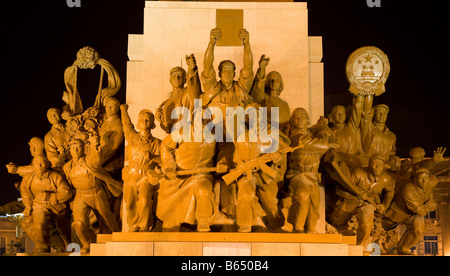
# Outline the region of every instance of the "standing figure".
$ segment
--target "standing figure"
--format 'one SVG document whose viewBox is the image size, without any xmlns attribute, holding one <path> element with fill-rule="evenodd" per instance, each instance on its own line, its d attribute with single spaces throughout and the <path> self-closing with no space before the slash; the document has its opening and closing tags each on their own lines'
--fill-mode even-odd
<svg viewBox="0 0 450 276">
<path fill-rule="evenodd" d="M 120 231 L 120 227 L 115 215 L 113 214 L 110 202 L 111 196 L 117 197 L 121 196 L 122 190 L 122 183 L 115 180 L 105 171 L 101 168 L 101 153 L 99 137 L 94 135 L 90 137 L 90 148 L 88 156 L 85 153 L 85 144 L 83 140 L 79 139 L 73 139 L 69 144 L 72 160 L 66 163 L 63 168 L 68 182 L 75 188 L 76 192 L 75 198 L 73 204 L 73 221 L 72 226 L 82 244 L 81 253 L 88 253 L 90 250 L 90 244 L 96 240 L 96 236 L 90 225 L 89 214 L 93 211 L 99 220 L 105 224 L 109 231 L 116 232 Z"/>
<path fill-rule="evenodd" d="M 437 180 L 434 176 L 430 174 L 428 169 L 424 168 L 419 168 L 414 171 L 412 180 L 402 186 L 395 196 L 390 208 L 387 210 L 386 215 L 383 221 L 383 228 L 388 229 L 394 228 L 399 224 L 406 224 L 406 230 L 395 249 L 399 255 L 412 255 L 410 248 L 416 245 L 422 237 L 425 231 L 425 227 L 424 216 L 430 212 L 436 210 L 437 204 L 433 199 L 433 189 L 437 184 Z"/>
<path fill-rule="evenodd" d="M 201 92 L 201 86 L 195 58 L 193 54 L 186 56 L 186 63 L 188 67 L 188 73 L 181 67 L 175 67 L 171 69 L 169 80 L 172 86 L 172 91 L 168 99 L 163 102 L 157 109 L 155 116 L 161 127 L 167 134 L 171 133 L 173 127 L 177 120 L 172 118 L 172 111 L 178 107 L 185 107 L 192 113 L 194 109 L 194 100 L 200 98 Z"/>
<path fill-rule="evenodd" d="M 316 227 L 319 216 L 319 205 L 320 201 L 319 184 L 321 180 L 321 176 L 318 171 L 321 157 L 331 148 L 335 148 L 339 145 L 328 143 L 328 135 L 321 135 L 321 133 L 313 133 L 309 127 L 309 116 L 306 110 L 302 108 L 298 108 L 293 111 L 290 130 L 291 147 L 295 147 L 303 143 L 303 148 L 298 149 L 291 153 L 288 163 L 288 170 L 286 174 L 286 178 L 289 182 L 289 187 L 291 192 L 292 204 L 289 210 L 288 220 L 294 227 L 293 231 L 297 233 L 305 232 L 305 225 L 308 233 L 317 233 Z M 327 128 L 325 124 L 319 128 Z"/>
<path fill-rule="evenodd" d="M 358 155 L 362 154 L 361 142 L 360 125 L 362 117 L 363 97 L 364 96 L 358 95 L 353 97 L 353 102 L 350 111 L 349 117 L 347 117 L 347 112 L 345 106 L 339 105 L 333 107 L 329 116 L 329 120 L 332 125 L 331 128 L 335 136 L 336 142 L 341 146 L 335 151 L 349 155 Z"/>
<path fill-rule="evenodd" d="M 66 243 L 66 245 L 70 243 L 71 239 L 69 202 L 72 198 L 72 191 L 66 180 L 59 173 L 49 170 L 50 166 L 50 162 L 45 155 L 38 155 L 34 157 L 32 164 L 34 170 L 23 178 L 20 191 L 25 208 L 23 212 L 25 217 L 32 219 L 27 225 L 25 230 L 33 241 L 35 245 L 34 253 L 50 252 L 50 238 L 52 235 L 51 230 L 58 229 L 59 233 Z"/>
<path fill-rule="evenodd" d="M 382 155 L 386 162 L 390 167 L 390 170 L 396 171 L 399 164 L 397 164 L 399 159 L 396 155 L 396 136 L 393 132 L 389 130 L 386 124 L 389 108 L 387 105 L 381 104 L 372 107 L 373 103 L 373 95 L 365 95 L 364 97 L 362 121 L 361 122 L 361 143 L 364 153 L 368 158 L 374 154 L 378 154 Z"/>
<path fill-rule="evenodd" d="M 119 179 L 124 163 L 123 159 L 124 135 L 122 122 L 118 114 L 120 108 L 120 104 L 118 100 L 114 98 L 109 98 L 105 103 L 105 112 L 103 120 L 99 130 L 100 139 L 100 143 L 102 150 L 102 167 L 112 175 L 115 179 Z"/>
<path fill-rule="evenodd" d="M 280 98 L 280 94 L 284 89 L 284 84 L 280 73 L 276 71 L 271 71 L 266 76 L 266 68 L 270 61 L 270 58 L 262 55 L 259 62 L 259 67 L 256 73 L 251 93 L 251 95 L 255 101 L 262 106 L 267 108 L 268 123 L 271 124 L 272 112 L 272 107 L 278 107 L 278 114 L 275 115 L 278 121 L 280 131 L 285 133 L 289 124 L 290 116 L 291 116 L 290 111 L 289 104 Z"/>
<path fill-rule="evenodd" d="M 279 141 L 274 141 L 274 138 L 267 136 L 271 141 L 267 141 L 259 135 L 261 134 L 256 126 L 250 126 L 250 122 L 247 121 L 244 130 L 238 136 L 235 142 L 235 149 L 233 161 L 236 165 L 234 170 L 228 175 L 230 175 L 235 171 L 242 171 L 241 175 L 236 179 L 237 185 L 237 224 L 239 227 L 239 232 L 252 232 L 252 226 L 257 225 L 257 218 L 262 217 L 265 225 L 268 230 L 274 232 L 279 232 L 284 222 L 284 215 L 279 207 L 277 195 L 279 190 L 280 172 L 284 177 L 285 167 L 283 165 L 286 161 L 286 153 L 279 150 L 286 148 L 290 143 L 289 139 L 284 135 L 280 134 Z M 264 153 L 264 149 L 269 144 L 279 144 L 278 151 L 271 153 Z M 265 162 L 254 166 L 249 164 L 253 162 L 267 158 Z M 268 124 L 260 119 L 258 128 L 264 127 L 260 124 Z M 260 214 L 258 212 L 261 208 L 264 212 Z"/>
<path fill-rule="evenodd" d="M 160 155 L 160 148 L 161 140 L 152 136 L 151 131 L 155 126 L 155 119 L 153 113 L 149 110 L 145 109 L 140 111 L 137 126 L 138 131 L 135 130 L 128 113 L 128 105 L 123 103 L 120 107 L 122 116 L 123 129 L 126 141 L 128 142 L 129 160 L 128 166 L 124 168 L 122 175 L 124 182 L 124 201 L 127 212 L 127 221 L 130 233 L 138 231 L 145 232 L 150 231 L 155 222 L 155 213 L 157 186 L 158 182 L 151 182 L 147 176 L 156 166 L 155 158 Z"/>
<path fill-rule="evenodd" d="M 29 146 L 30 153 L 33 158 L 39 155 L 45 155 L 44 142 L 41 138 L 37 137 L 34 137 L 30 139 L 29 144 L 28 142 Z M 32 164 L 27 165 L 19 166 L 12 162 L 11 162 L 5 166 L 10 174 L 17 174 L 22 177 L 34 171 Z"/>
<path fill-rule="evenodd" d="M 228 60 L 221 61 L 219 65 L 219 82 L 216 78 L 216 73 L 213 66 L 214 58 L 214 49 L 217 42 L 221 37 L 221 30 L 216 28 L 211 30 L 210 35 L 210 40 L 205 54 L 204 63 L 204 70 L 201 75 L 201 79 L 203 87 L 202 103 L 205 107 L 209 105 L 221 108 L 224 116 L 226 113 L 226 107 L 244 106 L 253 101 L 249 94 L 253 83 L 254 74 L 253 71 L 253 59 L 249 39 L 249 34 L 247 30 L 243 29 L 239 32 L 239 37 L 243 43 L 244 48 L 243 61 L 243 68 L 241 69 L 238 81 L 234 81 L 235 75 L 235 65 L 232 61 Z"/>
<path fill-rule="evenodd" d="M 45 151 L 48 158 L 54 170 L 62 171 L 62 167 L 68 159 L 65 148 L 66 148 L 68 141 L 68 136 L 61 118 L 61 111 L 57 108 L 50 108 L 47 113 L 48 120 L 52 126 L 50 131 L 45 135 L 44 140 Z"/>
</svg>

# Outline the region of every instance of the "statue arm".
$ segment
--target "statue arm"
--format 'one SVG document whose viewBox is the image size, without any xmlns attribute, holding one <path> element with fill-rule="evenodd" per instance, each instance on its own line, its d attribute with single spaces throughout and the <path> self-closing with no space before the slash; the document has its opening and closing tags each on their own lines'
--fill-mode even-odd
<svg viewBox="0 0 450 276">
<path fill-rule="evenodd" d="M 254 72 L 253 71 L 253 57 L 250 45 L 249 38 L 249 34 L 247 30 L 246 29 L 242 29 L 239 34 L 239 39 L 243 42 L 244 48 L 243 63 L 243 67 L 240 72 L 239 81 L 242 86 L 249 92 L 253 83 Z"/>
<path fill-rule="evenodd" d="M 72 191 L 68 183 L 67 182 L 61 175 L 57 174 L 56 181 L 57 192 L 56 193 L 56 204 L 59 203 L 61 203 L 69 201 L 72 197 L 73 196 Z"/>
<path fill-rule="evenodd" d="M 262 104 L 265 98 L 265 92 L 266 70 L 266 66 L 269 64 L 270 58 L 265 56 L 266 55 L 262 55 L 259 62 L 259 67 L 257 70 L 253 84 L 250 94 L 256 103 Z"/>
<path fill-rule="evenodd" d="M 200 77 L 199 79 L 198 69 L 195 58 L 193 54 L 189 55 L 191 56 L 186 56 L 186 62 L 188 66 L 186 91 L 187 91 L 188 96 L 189 100 L 189 107 L 191 112 L 193 111 L 194 101 L 195 99 L 199 99 L 202 93 L 201 88 Z"/>
<path fill-rule="evenodd" d="M 215 28 L 211 30 L 210 35 L 210 40 L 207 47 L 204 57 L 204 63 L 202 75 L 202 81 L 204 86 L 203 88 L 205 92 L 208 92 L 213 84 L 212 81 L 213 78 L 215 82 L 215 77 L 216 73 L 213 66 L 214 60 L 214 52 L 215 46 L 217 42 L 221 37 L 221 33 L 220 29 L 216 28 Z"/>
<path fill-rule="evenodd" d="M 425 216 L 429 211 L 428 209 L 422 200 L 417 196 L 416 192 L 412 189 L 405 189 L 404 196 L 404 201 L 408 209 L 415 214 L 419 215 L 420 216 Z"/>
<path fill-rule="evenodd" d="M 161 143 L 160 150 L 160 154 L 162 165 L 162 169 L 165 174 L 176 171 L 177 166 L 176 164 L 175 155 L 175 151 L 178 145 L 178 143 L 177 142 L 173 140 L 171 135 L 169 135 L 165 137 Z"/>
<path fill-rule="evenodd" d="M 364 99 L 362 95 L 357 95 L 353 97 L 352 107 L 350 116 L 349 120 L 349 124 L 351 124 L 354 129 L 356 129 L 360 126 L 362 118 L 363 106 L 364 103 L 363 100 Z"/>
<path fill-rule="evenodd" d="M 130 143 L 131 143 L 132 139 L 131 135 L 136 134 L 137 134 L 137 132 L 134 128 L 134 126 L 131 121 L 131 119 L 128 113 L 128 105 L 126 104 L 122 104 L 120 107 L 121 113 L 121 117 L 124 135 L 125 139 Z"/>
</svg>

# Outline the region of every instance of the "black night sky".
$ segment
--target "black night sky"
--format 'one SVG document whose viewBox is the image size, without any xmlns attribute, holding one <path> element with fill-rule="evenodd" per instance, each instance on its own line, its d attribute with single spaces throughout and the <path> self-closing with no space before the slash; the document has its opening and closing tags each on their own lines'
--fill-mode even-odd
<svg viewBox="0 0 450 276">
<path fill-rule="evenodd" d="M 386 86 L 387 92 L 376 98 L 374 104 L 384 103 L 390 107 L 387 125 L 397 136 L 397 155 L 406 158 L 411 147 L 422 146 L 426 151 L 428 156 L 432 156 L 434 149 L 439 146 L 448 147 L 445 157 L 450 155 L 450 115 L 449 86 L 450 75 L 449 2 L 433 0 L 428 1 L 410 0 L 381 0 L 380 8 L 369 8 L 364 0 L 312 0 L 308 2 L 309 18 L 309 36 L 323 36 L 323 54 L 325 86 L 325 116 L 335 104 L 347 105 L 352 102 L 345 73 L 346 58 L 356 49 L 363 46 L 376 46 L 386 53 L 392 67 Z M 2 127 L 0 163 L 0 206 L 19 197 L 13 183 L 20 181 L 20 176 L 8 174 L 5 165 L 11 161 L 19 165 L 29 164 L 31 160 L 27 143 L 32 136 L 43 137 L 50 128 L 45 114 L 50 107 L 62 107 L 65 103 L 60 99 L 65 88 L 63 76 L 64 70 L 74 62 L 79 49 L 88 45 L 95 49 L 117 69 L 123 84 L 116 98 L 125 103 L 126 71 L 128 34 L 143 34 L 144 1 L 81 0 L 81 8 L 69 8 L 64 0 L 34 0 L 2 2 L 2 90 L 0 94 Z M 89 70 L 79 70 L 79 91 L 92 91 L 92 96 L 85 92 L 82 97 L 85 108 L 94 104 L 100 70 Z"/>
</svg>

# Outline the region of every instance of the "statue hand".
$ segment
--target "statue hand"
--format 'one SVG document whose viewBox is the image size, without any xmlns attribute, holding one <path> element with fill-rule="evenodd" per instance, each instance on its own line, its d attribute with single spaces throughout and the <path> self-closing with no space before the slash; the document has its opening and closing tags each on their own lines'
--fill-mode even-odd
<svg viewBox="0 0 450 276">
<path fill-rule="evenodd" d="M 186 63 L 189 69 L 194 69 L 196 66 L 196 60 L 194 54 L 189 55 L 191 56 L 186 55 L 185 60 L 186 58 Z"/>
<path fill-rule="evenodd" d="M 249 32 L 244 28 L 245 29 L 241 29 L 238 35 L 240 40 L 242 41 L 244 45 L 249 44 Z"/>
<path fill-rule="evenodd" d="M 120 107 L 121 110 L 126 111 L 127 111 L 129 107 L 128 104 L 124 103 L 126 104 L 121 104 Z"/>
<path fill-rule="evenodd" d="M 6 166 L 8 173 L 12 174 L 16 174 L 18 169 L 18 166 L 15 164 L 11 162 L 10 163 L 6 165 Z"/>
<path fill-rule="evenodd" d="M 278 152 L 270 153 L 272 161 L 273 161 L 273 163 L 277 164 L 283 160 L 283 156 L 280 152 L 276 151 Z"/>
<path fill-rule="evenodd" d="M 263 54 L 260 59 L 259 63 L 259 67 L 264 68 L 268 65 L 270 61 L 270 57 L 267 57 Z"/>
<path fill-rule="evenodd" d="M 216 28 L 215 28 L 211 30 L 210 35 L 210 43 L 214 45 L 218 42 L 217 41 L 221 39 L 222 33 L 220 29 Z"/>
<path fill-rule="evenodd" d="M 228 172 L 228 165 L 224 164 L 218 164 L 217 167 L 217 173 L 224 173 Z"/>
<path fill-rule="evenodd" d="M 31 212 L 32 210 L 31 206 L 27 206 L 24 210 L 23 212 L 24 216 L 24 217 L 28 217 L 31 216 Z"/>
<path fill-rule="evenodd" d="M 443 155 L 446 150 L 446 148 L 440 147 L 438 147 L 434 152 L 433 161 L 437 163 L 438 162 L 442 162 L 444 160 Z"/>
<path fill-rule="evenodd" d="M 379 204 L 375 207 L 377 207 L 378 214 L 379 213 L 383 215 L 386 211 L 386 209 L 384 205 L 383 204 Z"/>
<path fill-rule="evenodd" d="M 165 178 L 169 180 L 173 180 L 177 179 L 177 176 L 175 171 L 171 170 L 172 171 L 166 172 L 165 176 L 167 177 Z"/>
</svg>

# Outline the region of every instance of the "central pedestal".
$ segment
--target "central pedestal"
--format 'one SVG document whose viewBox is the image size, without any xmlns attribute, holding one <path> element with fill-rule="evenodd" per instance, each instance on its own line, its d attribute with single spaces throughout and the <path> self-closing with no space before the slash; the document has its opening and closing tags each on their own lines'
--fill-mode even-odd
<svg viewBox="0 0 450 276">
<path fill-rule="evenodd" d="M 345 237 L 339 234 L 302 234 L 280 233 L 234 233 L 212 232 L 208 233 L 188 232 L 161 232 L 133 233 L 120 232 L 109 235 L 98 235 L 97 243 L 91 245 L 91 256 L 363 256 L 362 246 L 355 245 L 355 237 Z"/>
</svg>

